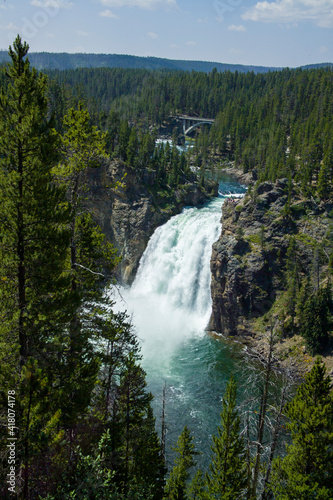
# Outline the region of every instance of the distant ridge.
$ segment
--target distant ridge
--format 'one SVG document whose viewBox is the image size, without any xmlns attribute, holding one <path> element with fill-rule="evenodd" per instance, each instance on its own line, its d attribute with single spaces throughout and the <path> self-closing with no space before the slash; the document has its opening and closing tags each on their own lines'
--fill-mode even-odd
<svg viewBox="0 0 333 500">
<path fill-rule="evenodd" d="M 281 67 L 271 67 L 222 63 L 201 61 L 175 60 L 163 58 L 113 54 L 59 53 L 39 52 L 41 53 L 29 53 L 29 59 L 31 64 L 39 70 L 48 69 L 55 69 L 60 70 L 82 68 L 113 67 L 120 68 L 147 69 L 151 70 L 158 69 L 162 69 L 209 72 L 216 68 L 219 72 L 227 71 L 231 71 L 263 73 L 270 71 L 274 71 L 284 69 Z M 308 69 L 317 68 L 326 66 L 333 67 L 333 63 L 321 63 L 304 66 L 301 68 Z M 0 51 L 0 63 L 10 60 L 7 51 Z"/>
</svg>

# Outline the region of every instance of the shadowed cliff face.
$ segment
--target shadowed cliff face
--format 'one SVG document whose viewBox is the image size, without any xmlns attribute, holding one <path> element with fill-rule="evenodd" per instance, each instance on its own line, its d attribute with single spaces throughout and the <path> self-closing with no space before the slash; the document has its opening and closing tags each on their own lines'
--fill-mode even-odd
<svg viewBox="0 0 333 500">
<path fill-rule="evenodd" d="M 146 172 L 140 179 L 135 170 L 128 168 L 126 164 L 118 160 L 109 162 L 97 169 L 91 169 L 87 178 L 88 198 L 87 202 L 95 220 L 100 226 L 109 241 L 117 248 L 122 260 L 116 271 L 116 277 L 123 284 L 127 285 L 132 283 L 142 255 L 152 234 L 157 227 L 165 223 L 171 216 L 181 212 L 183 206 L 197 206 L 207 201 L 207 196 L 196 183 L 190 183 L 168 195 L 159 193 L 154 188 L 154 179 L 152 173 Z M 217 184 L 209 188 L 214 189 L 217 196 Z M 122 184 L 117 188 L 113 188 L 117 182 Z"/>
<path fill-rule="evenodd" d="M 305 275 L 312 266 L 315 243 L 326 236 L 331 221 L 328 215 L 333 207 L 329 204 L 318 205 L 314 202 L 303 199 L 295 187 L 290 188 L 285 178 L 274 183 L 266 182 L 259 185 L 255 194 L 249 195 L 237 203 L 227 200 L 222 209 L 222 233 L 219 239 L 213 246 L 211 265 L 212 280 L 211 291 L 213 303 L 209 329 L 227 335 L 239 335 L 249 327 L 248 320 L 262 316 L 269 310 L 281 291 L 285 289 L 285 279 L 284 274 L 286 253 L 291 235 L 296 236 L 298 256 L 300 264 L 300 276 Z M 285 209 L 289 195 L 290 208 L 286 213 Z"/>
</svg>

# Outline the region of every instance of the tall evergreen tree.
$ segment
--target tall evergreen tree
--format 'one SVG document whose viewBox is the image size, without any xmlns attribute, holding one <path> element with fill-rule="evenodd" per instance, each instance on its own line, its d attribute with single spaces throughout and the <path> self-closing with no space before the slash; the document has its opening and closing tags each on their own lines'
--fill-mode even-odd
<svg viewBox="0 0 333 500">
<path fill-rule="evenodd" d="M 9 52 L 12 60 L 6 72 L 9 83 L 5 93 L 2 89 L 0 101 L 1 191 L 1 265 L 3 298 L 2 304 L 15 320 L 11 327 L 17 333 L 20 347 L 21 364 L 24 364 L 28 357 L 34 354 L 39 341 L 37 337 L 40 326 L 40 319 L 53 302 L 51 293 L 56 291 L 64 264 L 63 251 L 67 244 L 66 235 L 62 230 L 62 224 L 68 221 L 68 212 L 63 206 L 64 192 L 52 185 L 51 169 L 57 160 L 58 140 L 48 116 L 46 93 L 46 77 L 31 69 L 27 57 L 28 47 L 18 36 Z"/>
<path fill-rule="evenodd" d="M 240 434 L 240 419 L 236 407 L 236 382 L 233 375 L 228 382 L 225 395 L 222 402 L 221 423 L 218 429 L 218 436 L 214 436 L 212 449 L 213 453 L 212 461 L 210 467 L 210 475 L 207 476 L 207 482 L 209 494 L 211 499 L 235 500 L 241 496 L 246 488 L 248 478 L 247 477 L 246 454 L 244 442 Z"/>
<path fill-rule="evenodd" d="M 331 314 L 332 302 L 331 289 L 329 285 L 322 287 L 315 293 L 310 296 L 305 303 L 302 316 L 304 321 L 301 325 L 301 333 L 306 340 L 307 345 L 311 353 L 314 354 L 318 353 L 324 349 L 328 344 L 330 330 L 332 322 Z"/>
<path fill-rule="evenodd" d="M 64 191 L 53 185 L 51 170 L 58 158 L 58 139 L 48 115 L 48 105 L 46 97 L 47 79 L 32 69 L 26 56 L 29 48 L 18 36 L 9 50 L 11 61 L 6 71 L 7 85 L 0 93 L 0 180 L 1 184 L 0 205 L 0 264 L 1 286 L 0 291 L 1 343 L 4 347 L 1 351 L 1 373 L 7 371 L 3 387 L 16 391 L 18 395 L 17 407 L 18 425 L 21 431 L 18 442 L 18 462 L 22 468 L 24 481 L 23 497 L 28 499 L 30 486 L 29 470 L 33 470 L 32 454 L 46 446 L 45 438 L 54 428 L 58 415 L 49 393 L 53 384 L 52 373 L 57 361 L 57 348 L 55 339 L 59 333 L 59 320 L 64 318 L 61 309 L 64 292 L 68 286 L 68 280 L 64 274 L 66 250 L 69 242 L 68 232 L 64 229 L 69 220 L 69 212 L 64 203 Z"/>
<path fill-rule="evenodd" d="M 298 389 L 296 396 L 286 407 L 286 414 L 289 419 L 288 428 L 291 432 L 292 442 L 287 448 L 287 454 L 285 458 L 276 458 L 273 465 L 272 489 L 277 500 L 287 500 L 294 498 L 301 500 L 310 500 L 315 499 L 328 500 L 333 497 L 333 400 L 330 379 L 326 374 L 326 366 L 317 359 L 312 369 L 306 376 L 305 381 Z"/>
<path fill-rule="evenodd" d="M 137 480 L 151 479 L 154 474 L 148 472 L 147 465 L 148 456 L 150 453 L 155 454 L 155 464 L 151 467 L 154 469 L 156 480 L 161 480 L 161 465 L 163 462 L 160 451 L 160 445 L 156 448 L 157 441 L 153 429 L 151 407 L 150 405 L 153 398 L 152 394 L 147 392 L 146 387 L 145 372 L 138 363 L 137 358 L 132 351 L 125 361 L 121 375 L 117 392 L 117 400 L 114 406 L 116 412 L 113 416 L 117 425 L 115 428 L 120 437 L 118 436 L 119 449 L 118 453 L 120 465 L 118 468 L 120 481 L 124 494 L 129 491 L 131 480 L 138 474 Z M 146 435 L 147 443 L 141 439 L 143 433 Z M 144 448 L 150 441 L 150 446 L 145 451 Z"/>
<path fill-rule="evenodd" d="M 71 108 L 63 120 L 64 134 L 61 139 L 61 156 L 60 161 L 53 171 L 58 184 L 66 188 L 71 217 L 68 226 L 70 238 L 67 267 L 71 282 L 66 310 L 67 314 L 67 333 L 63 346 L 61 385 L 63 393 L 59 403 L 62 410 L 63 425 L 68 429 L 71 454 L 75 421 L 88 405 L 96 382 L 99 365 L 98 359 L 95 355 L 90 341 L 93 313 L 89 304 L 90 299 L 98 300 L 101 296 L 99 285 L 105 277 L 102 271 L 107 266 L 110 272 L 116 262 L 114 248 L 105 242 L 105 238 L 84 206 L 87 170 L 101 165 L 102 159 L 106 157 L 105 150 L 105 137 L 90 122 L 89 114 L 80 102 L 77 109 Z"/>
<path fill-rule="evenodd" d="M 177 441 L 177 445 L 172 449 L 178 453 L 175 459 L 175 464 L 166 483 L 165 492 L 165 498 L 169 500 L 187 500 L 187 495 L 186 491 L 187 487 L 187 483 L 190 476 L 190 469 L 196 465 L 194 458 L 194 456 L 198 454 L 195 450 L 193 439 L 187 426 L 185 426 Z"/>
<path fill-rule="evenodd" d="M 293 331 L 296 313 L 296 309 L 297 297 L 299 289 L 299 274 L 300 270 L 299 267 L 297 243 L 294 237 L 291 237 L 289 241 L 288 248 L 286 254 L 286 272 L 287 292 L 286 296 L 287 302 L 287 314 L 289 314 L 291 319 L 291 328 Z"/>
</svg>

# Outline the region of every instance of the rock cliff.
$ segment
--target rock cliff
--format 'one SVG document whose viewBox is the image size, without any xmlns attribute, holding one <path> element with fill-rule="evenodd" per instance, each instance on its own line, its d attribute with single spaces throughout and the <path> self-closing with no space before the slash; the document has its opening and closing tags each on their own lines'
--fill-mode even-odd
<svg viewBox="0 0 333 500">
<path fill-rule="evenodd" d="M 274 183 L 265 181 L 239 202 L 227 200 L 222 209 L 222 233 L 218 241 L 214 244 L 211 261 L 212 280 L 211 289 L 213 303 L 209 329 L 226 335 L 239 335 L 251 331 L 251 320 L 262 316 L 269 311 L 279 296 L 285 289 L 285 258 L 291 234 L 295 237 L 297 242 L 297 257 L 300 264 L 300 273 L 305 275 L 312 266 L 317 241 L 321 241 L 327 236 L 331 222 L 332 204 L 328 203 L 319 205 L 314 201 L 303 199 L 297 186 L 291 186 L 285 178 Z M 326 266 L 324 258 L 321 266 Z"/>
<path fill-rule="evenodd" d="M 154 186 L 154 174 L 147 171 L 140 175 L 120 160 L 105 163 L 102 167 L 90 170 L 87 176 L 87 184 L 88 192 L 87 197 L 90 211 L 109 241 L 115 245 L 122 259 L 117 269 L 117 279 L 124 284 L 131 284 L 133 280 L 141 258 L 150 237 L 156 228 L 167 221 L 173 215 L 180 212 L 184 206 L 197 206 L 208 200 L 207 195 L 194 180 L 169 193 L 158 191 Z M 217 186 L 212 184 L 209 188 L 217 196 Z M 121 186 L 114 187 L 118 181 Z"/>
</svg>

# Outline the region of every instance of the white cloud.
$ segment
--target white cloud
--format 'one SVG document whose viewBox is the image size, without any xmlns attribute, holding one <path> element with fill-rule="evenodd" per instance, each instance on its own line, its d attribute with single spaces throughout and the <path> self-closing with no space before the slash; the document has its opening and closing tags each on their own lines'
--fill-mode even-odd
<svg viewBox="0 0 333 500">
<path fill-rule="evenodd" d="M 72 7 L 73 3 L 69 1 L 65 0 L 31 0 L 31 5 L 45 9 L 68 9 Z"/>
<path fill-rule="evenodd" d="M 321 46 L 319 49 L 319 52 L 322 53 L 326 53 L 328 50 L 329 49 L 325 46 Z"/>
<path fill-rule="evenodd" d="M 119 17 L 120 16 L 118 16 L 111 11 L 107 9 L 107 10 L 100 12 L 99 16 L 100 15 L 102 17 L 110 18 L 115 19 Z"/>
<path fill-rule="evenodd" d="M 80 36 L 84 36 L 85 37 L 90 35 L 90 33 L 80 30 L 76 30 L 76 34 Z"/>
<path fill-rule="evenodd" d="M 242 25 L 230 25 L 228 28 L 228 30 L 233 31 L 241 32 L 245 32 L 246 30 L 246 28 Z"/>
<path fill-rule="evenodd" d="M 246 11 L 242 16 L 243 20 L 248 20 L 265 22 L 292 23 L 303 21 L 314 21 L 318 26 L 325 27 L 329 27 L 333 25 L 333 0 L 281 0 L 269 1 L 265 0 L 259 2 L 254 6 Z"/>
<path fill-rule="evenodd" d="M 12 22 L 9 23 L 9 24 L 5 26 L 1 26 L 0 28 L 4 30 L 8 30 L 10 31 L 12 30 L 18 32 L 19 30 L 19 28 Z"/>
<path fill-rule="evenodd" d="M 148 31 L 147 36 L 153 39 L 157 39 L 158 37 L 157 33 L 153 32 L 149 32 Z"/>
<path fill-rule="evenodd" d="M 159 7 L 164 7 L 168 8 L 177 6 L 176 0 L 100 0 L 100 2 L 103 6 L 116 8 L 119 7 L 139 7 L 145 9 L 153 9 Z"/>
<path fill-rule="evenodd" d="M 187 40 L 186 45 L 191 46 L 197 45 L 196 44 L 196 42 L 194 41 L 188 41 Z"/>
</svg>

